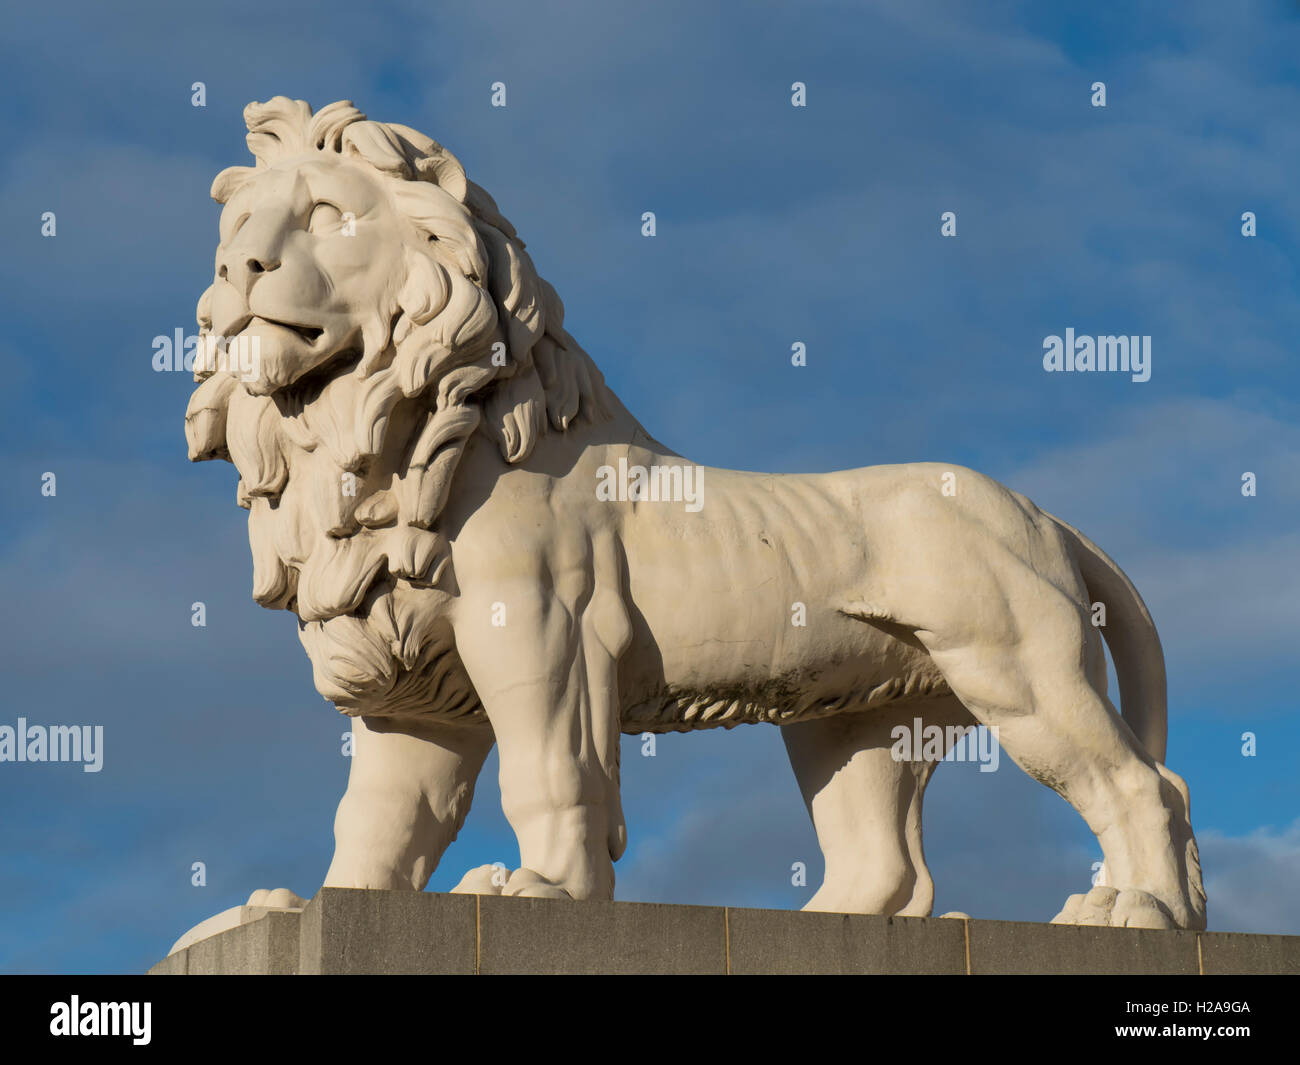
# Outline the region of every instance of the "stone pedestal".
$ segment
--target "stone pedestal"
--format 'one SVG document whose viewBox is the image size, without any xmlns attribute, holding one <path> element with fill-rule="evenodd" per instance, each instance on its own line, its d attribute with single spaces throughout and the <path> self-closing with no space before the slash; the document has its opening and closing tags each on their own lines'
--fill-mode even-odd
<svg viewBox="0 0 1300 1065">
<path fill-rule="evenodd" d="M 519 898 L 323 888 L 300 913 L 248 909 L 245 922 L 168 956 L 149 971 L 153 974 L 621 974 L 1158 974 L 1163 975 L 1300 974 L 1300 936 L 1111 929 L 963 919 L 907 918 L 623 902 L 573 902 Z"/>
</svg>

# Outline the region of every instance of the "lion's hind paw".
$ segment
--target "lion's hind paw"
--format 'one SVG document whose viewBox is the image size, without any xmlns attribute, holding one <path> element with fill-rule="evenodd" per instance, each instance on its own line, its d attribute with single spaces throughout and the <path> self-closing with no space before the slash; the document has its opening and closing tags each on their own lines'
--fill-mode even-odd
<svg viewBox="0 0 1300 1065">
<path fill-rule="evenodd" d="M 1078 925 L 1159 929 L 1175 929 L 1179 926 L 1163 903 L 1152 894 L 1138 889 L 1117 889 L 1112 887 L 1095 886 L 1088 893 L 1071 895 L 1060 912 L 1051 923 Z"/>
<path fill-rule="evenodd" d="M 452 893 L 569 899 L 573 897 L 569 892 L 532 870 L 522 867 L 511 872 L 498 863 L 476 867 L 465 874 L 457 885 L 452 889 Z"/>
</svg>

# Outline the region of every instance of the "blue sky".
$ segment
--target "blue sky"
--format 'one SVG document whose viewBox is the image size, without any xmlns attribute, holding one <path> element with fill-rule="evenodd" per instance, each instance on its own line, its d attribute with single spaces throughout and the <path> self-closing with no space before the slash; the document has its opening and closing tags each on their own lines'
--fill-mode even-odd
<svg viewBox="0 0 1300 1065">
<path fill-rule="evenodd" d="M 1297 385 L 1300 110 L 1300 7 L 1290 3 L 731 3 L 229 3 L 220 5 L 44 3 L 5 23 L 0 43 L 11 103 L 0 115 L 7 150 L 0 162 L 0 356 L 7 371 L 0 407 L 4 697 L 0 723 L 103 724 L 104 770 L 0 762 L 0 970 L 143 971 L 189 926 L 267 886 L 314 892 L 330 859 L 332 812 L 346 780 L 342 718 L 317 695 L 291 618 L 254 605 L 245 524 L 228 465 L 188 465 L 181 422 L 191 382 L 150 369 L 152 337 L 193 326 L 195 301 L 211 277 L 218 210 L 206 193 L 219 168 L 247 161 L 241 107 L 280 93 L 322 105 L 347 97 L 374 118 L 411 124 L 447 145 L 495 198 L 567 305 L 566 323 L 649 430 L 678 451 L 708 464 L 788 472 L 929 459 L 975 466 L 1026 493 L 1100 542 L 1136 580 L 1159 625 L 1170 669 L 1170 764 L 1190 782 L 1214 929 L 1300 933 L 1300 721 L 1294 691 L 1300 611 L 1300 414 Z M 661 738 L 653 760 L 625 738 L 624 789 L 631 844 L 617 868 L 619 898 L 797 908 L 820 879 L 820 856 L 775 728 Z M 929 792 L 925 842 L 942 912 L 1045 921 L 1087 883 L 1097 846 L 1071 809 L 1004 759 L 998 773 L 944 765 Z M 1152 380 L 1042 372 L 1042 338 L 1065 331 L 1151 335 Z M 499 805 L 491 760 L 467 826 L 430 883 L 445 890 L 471 865 L 518 857 Z M 958 237 L 939 237 L 940 213 L 957 212 Z M 809 863 L 810 887 L 790 885 L 792 862 Z M 807 83 L 808 107 L 790 107 L 791 82 Z M 508 107 L 489 107 L 492 82 L 506 82 Z M 1108 107 L 1090 107 L 1090 85 L 1106 82 Z M 807 344 L 808 367 L 789 366 L 793 341 Z M 207 628 L 190 626 L 193 601 L 207 603 Z M 193 861 L 207 863 L 207 887 L 190 886 Z M 657 213 L 657 237 L 639 235 L 645 210 Z M 57 237 L 41 237 L 42 212 L 56 212 Z M 192 82 L 206 83 L 206 108 L 190 106 Z M 1257 213 L 1258 236 L 1240 235 L 1245 210 Z M 1258 495 L 1241 496 L 1242 472 L 1257 474 Z M 57 473 L 57 496 L 40 495 L 43 472 Z M 1242 757 L 1245 731 L 1257 734 L 1257 755 Z"/>
</svg>

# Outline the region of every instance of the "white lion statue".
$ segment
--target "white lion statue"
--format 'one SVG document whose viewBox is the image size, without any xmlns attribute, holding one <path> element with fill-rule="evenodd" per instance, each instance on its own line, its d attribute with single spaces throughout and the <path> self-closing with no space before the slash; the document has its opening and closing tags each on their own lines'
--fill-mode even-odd
<svg viewBox="0 0 1300 1065">
<path fill-rule="evenodd" d="M 485 755 L 498 745 L 503 810 L 519 842 L 517 870 L 470 869 L 456 892 L 608 900 L 627 837 L 620 799 L 619 734 L 778 725 L 825 857 L 825 879 L 807 909 L 927 916 L 935 891 L 922 852 L 922 795 L 936 765 L 961 729 L 983 723 L 1022 769 L 1066 798 L 1100 840 L 1104 879 L 1066 902 L 1059 923 L 1204 929 L 1205 904 L 1185 782 L 1166 767 L 1166 681 L 1160 639 L 1139 594 L 1119 567 L 1081 533 L 998 483 L 960 466 L 924 463 L 780 477 L 691 464 L 642 429 L 563 325 L 563 306 L 492 199 L 442 146 L 407 126 L 370 121 L 347 101 L 313 112 L 305 102 L 280 97 L 245 109 L 254 166 L 223 170 L 211 191 L 223 206 L 215 279 L 198 304 L 202 334 L 256 342 L 253 372 L 203 359 L 185 421 L 191 458 L 232 461 L 249 523 L 256 602 L 295 613 L 319 692 L 355 721 L 355 749 L 325 886 L 421 890 L 463 823 Z M 920 720 L 948 739 L 898 752 L 894 730 Z M 1123 715 L 1108 701 L 1103 632 L 1115 661 Z M 283 888 L 249 900 L 276 907 L 302 904 Z M 1091 624 L 1095 602 L 1108 610 L 1104 630 Z"/>
</svg>

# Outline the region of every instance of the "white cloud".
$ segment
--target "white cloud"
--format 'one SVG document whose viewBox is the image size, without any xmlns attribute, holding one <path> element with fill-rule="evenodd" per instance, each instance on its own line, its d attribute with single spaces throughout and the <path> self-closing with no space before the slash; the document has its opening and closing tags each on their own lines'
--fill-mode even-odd
<svg viewBox="0 0 1300 1065">
<path fill-rule="evenodd" d="M 1198 838 L 1208 899 L 1209 926 L 1212 930 L 1300 935 L 1300 822 L 1299 818 L 1289 826 L 1281 828 L 1261 827 L 1244 836 L 1228 836 L 1213 830 L 1201 832 Z"/>
</svg>

